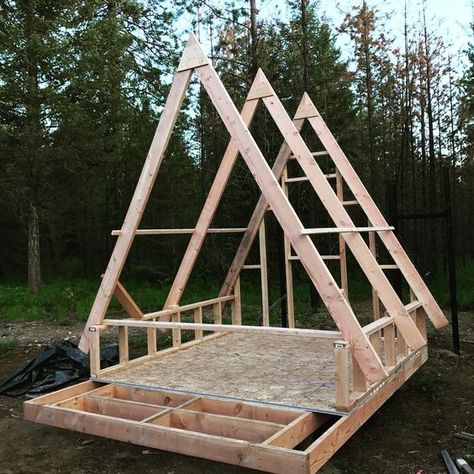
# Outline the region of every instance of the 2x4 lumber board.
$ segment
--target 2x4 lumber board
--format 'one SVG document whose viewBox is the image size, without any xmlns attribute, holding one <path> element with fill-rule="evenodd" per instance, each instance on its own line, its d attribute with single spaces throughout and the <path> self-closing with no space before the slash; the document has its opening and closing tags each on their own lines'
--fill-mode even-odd
<svg viewBox="0 0 474 474">
<path fill-rule="evenodd" d="M 325 151 L 318 151 L 316 152 L 311 152 L 311 155 L 315 157 L 323 156 L 327 156 L 329 152 Z M 296 159 L 296 157 L 294 154 L 290 154 L 289 158 L 294 159 Z M 296 112 L 295 117 L 301 118 L 298 114 L 298 110 L 297 113 Z M 273 95 L 274 94 L 269 94 L 269 96 Z M 301 103 L 300 106 L 301 108 Z M 306 116 L 305 118 L 307 118 Z"/>
<path fill-rule="evenodd" d="M 100 328 L 92 326 L 88 329 L 91 334 L 90 341 L 90 354 L 89 358 L 90 362 L 90 370 L 91 376 L 96 376 L 100 372 L 101 366 L 100 361 L 101 363 L 100 350 Z"/>
<path fill-rule="evenodd" d="M 302 177 L 298 177 L 286 178 L 284 180 L 285 183 L 302 182 L 310 180 L 307 178 L 309 177 L 303 176 Z"/>
<path fill-rule="evenodd" d="M 95 395 L 87 395 L 83 397 L 83 407 L 78 408 L 90 413 L 97 413 L 114 417 L 134 420 L 139 421 L 143 419 L 157 414 L 165 410 L 165 407 L 161 407 L 134 402 L 130 402 L 122 400 L 117 400 L 112 398 Z"/>
<path fill-rule="evenodd" d="M 172 343 L 174 347 L 180 347 L 182 342 L 181 341 L 181 328 L 180 328 L 176 326 L 172 328 Z M 170 309 L 175 312 L 171 315 L 171 321 L 177 325 L 180 323 L 180 313 L 177 306 L 172 306 L 168 309 Z"/>
<path fill-rule="evenodd" d="M 260 222 L 259 235 L 259 249 L 261 272 L 261 290 L 262 312 L 262 326 L 270 326 L 269 313 L 269 301 L 268 284 L 267 261 L 266 239 L 265 222 L 265 218 Z"/>
<path fill-rule="evenodd" d="M 405 308 L 409 314 L 415 311 L 419 308 L 423 306 L 422 302 L 418 301 L 415 300 L 406 305 Z"/>
<path fill-rule="evenodd" d="M 346 298 L 349 298 L 348 278 L 347 263 L 347 252 L 345 240 L 341 234 L 339 234 L 338 239 L 339 248 L 340 268 L 340 272 L 341 288 Z M 344 199 L 344 185 L 342 177 L 336 168 L 336 192 L 338 199 L 342 202 Z"/>
<path fill-rule="evenodd" d="M 258 232 L 259 226 L 268 208 L 268 202 L 262 193 L 259 199 L 248 224 L 247 229 L 243 236 L 241 241 L 225 279 L 219 295 L 228 295 L 232 290 L 233 285 L 241 270 L 247 258 L 252 246 Z M 272 168 L 272 171 L 277 179 L 281 179 L 286 168 L 291 151 L 285 141 L 281 146 Z M 298 132 L 302 127 L 305 119 L 294 119 L 293 122 Z M 285 241 L 289 239 L 285 234 Z M 285 192 L 287 196 L 287 188 Z M 288 251 L 285 255 L 289 255 Z M 298 109 L 300 109 L 301 103 Z"/>
<path fill-rule="evenodd" d="M 380 303 L 379 298 L 377 292 L 373 286 L 372 289 L 372 303 L 373 319 L 376 320 L 380 318 Z M 368 237 L 369 235 L 369 247 L 376 260 L 377 258 L 376 236 L 375 232 L 369 232 Z"/>
<path fill-rule="evenodd" d="M 324 339 L 336 339 L 341 337 L 341 333 L 337 331 L 317 330 L 293 328 L 286 328 L 266 326 L 231 325 L 227 324 L 206 324 L 208 323 L 199 324 L 184 322 L 170 322 L 152 321 L 125 319 L 107 319 L 103 321 L 110 326 L 125 326 L 143 328 L 172 329 L 191 330 L 199 330 L 221 332 L 238 332 L 242 333 L 249 332 L 267 334 L 300 336 Z"/>
<path fill-rule="evenodd" d="M 312 156 L 301 136 L 295 128 L 277 96 L 271 96 L 262 99 L 284 138 L 297 158 L 298 162 L 305 173 L 310 179 L 311 185 L 325 206 L 334 223 L 341 228 L 348 226 L 355 227 L 349 215 L 342 205 L 330 184 L 326 180 L 322 171 Z M 423 346 L 425 342 L 415 325 L 405 310 L 403 305 L 386 276 L 378 264 L 364 240 L 359 233 L 352 232 L 343 234 L 346 243 L 370 282 L 376 289 L 386 309 L 397 320 L 397 324 L 411 348 L 416 349 Z M 344 328 L 338 325 L 346 340 L 352 345 L 354 341 L 349 339 L 344 332 Z M 356 341 L 355 354 L 360 351 L 360 341 Z M 318 291 L 324 300 L 324 291 Z M 334 319 L 336 314 L 329 310 Z M 373 361 L 377 364 L 381 364 L 380 360 Z M 347 318 L 343 319 L 342 324 L 346 323 Z M 366 371 L 362 363 L 361 368 Z M 273 204 L 271 208 L 275 211 Z M 296 252 L 301 256 L 301 252 Z"/>
<path fill-rule="evenodd" d="M 129 355 L 128 332 L 128 327 L 124 326 L 118 328 L 118 333 L 119 355 L 119 363 L 121 364 L 127 362 L 129 359 Z"/>
<path fill-rule="evenodd" d="M 240 276 L 235 280 L 233 292 L 234 290 L 234 297 L 232 309 L 232 314 L 231 316 L 233 325 L 242 325 L 241 302 L 241 295 Z"/>
<path fill-rule="evenodd" d="M 83 395 L 89 392 L 97 390 L 108 386 L 91 381 L 85 381 L 72 386 L 61 389 L 35 398 L 24 402 L 24 407 L 33 404 L 37 406 L 46 405 L 52 405 L 66 400 L 75 397 Z"/>
<path fill-rule="evenodd" d="M 79 344 L 79 349 L 87 353 L 90 347 L 90 327 L 101 323 L 104 317 L 131 246 L 147 203 L 179 112 L 192 74 L 191 69 L 176 73 L 174 78 L 142 171 L 119 235 L 94 302 Z"/>
<path fill-rule="evenodd" d="M 334 343 L 335 369 L 335 377 L 336 397 L 335 404 L 337 409 L 345 411 L 349 409 L 350 403 L 349 369 L 349 344 L 345 341 L 339 340 Z"/>
<path fill-rule="evenodd" d="M 171 305 L 177 308 L 182 312 L 191 311 L 198 307 L 204 307 L 214 305 L 215 303 L 229 301 L 234 299 L 234 295 L 230 295 L 226 296 L 222 296 L 198 302 L 188 304 L 180 306 L 178 305 Z M 165 317 L 163 316 L 171 316 L 175 310 L 171 310 L 167 308 L 156 312 L 148 313 L 144 314 L 143 320 Z"/>
<path fill-rule="evenodd" d="M 172 304 L 178 304 L 195 263 L 197 257 L 203 244 L 205 237 L 227 184 L 239 153 L 239 148 L 237 144 L 234 140 L 230 140 L 220 164 L 217 172 L 208 194 L 202 210 L 197 222 L 193 233 L 175 277 L 166 301 L 165 306 Z M 241 119 L 246 125 L 250 124 L 258 106 L 259 100 L 246 100 L 241 111 Z M 259 87 L 255 80 L 250 89 L 249 96 L 256 87 Z"/>
<path fill-rule="evenodd" d="M 242 270 L 260 270 L 262 268 L 260 264 L 247 264 L 242 266 Z"/>
<path fill-rule="evenodd" d="M 148 355 L 152 355 L 156 353 L 158 348 L 157 347 L 157 338 L 156 329 L 152 328 L 147 328 L 147 349 Z"/>
<path fill-rule="evenodd" d="M 372 322 L 367 325 L 363 327 L 364 332 L 369 336 L 385 328 L 385 327 L 394 323 L 394 318 L 390 316 L 385 316 L 373 322 Z"/>
<path fill-rule="evenodd" d="M 351 307 L 339 290 L 335 281 L 310 238 L 301 234 L 302 224 L 296 213 L 283 192 L 277 180 L 245 124 L 215 71 L 211 66 L 203 66 L 196 70 L 202 84 L 231 135 L 237 144 L 243 157 L 277 219 L 287 235 L 313 283 L 328 308 L 344 338 L 350 341 L 359 360 L 361 367 L 372 382 L 379 381 L 387 375 L 382 363 L 363 332 Z M 285 118 L 289 121 L 290 133 L 284 132 L 286 142 L 291 143 L 291 138 L 296 136 L 302 140 L 282 106 L 281 107 Z M 271 114 L 273 107 L 270 105 L 277 102 L 276 96 L 262 98 Z M 406 334 L 413 339 L 419 334 L 412 320 L 407 316 L 407 321 L 400 324 L 412 324 L 414 335 Z M 265 77 L 260 69 L 257 74 L 260 81 Z M 334 191 L 323 176 L 324 184 Z M 314 158 L 310 156 L 312 163 L 310 167 L 314 169 Z M 365 247 L 365 242 L 359 237 Z M 281 126 L 278 119 L 277 125 Z"/>
<path fill-rule="evenodd" d="M 130 295 L 118 280 L 114 291 L 114 295 L 122 306 L 131 317 L 140 319 L 143 318 L 143 313 L 134 300 L 132 299 Z"/>
<path fill-rule="evenodd" d="M 194 399 L 194 397 L 173 392 L 167 391 L 161 391 L 150 390 L 122 385 L 112 385 L 113 389 L 113 398 L 127 402 L 146 404 L 166 408 L 175 408 L 180 407 Z"/>
<path fill-rule="evenodd" d="M 273 96 L 262 99 L 279 129 L 306 175 L 310 178 L 311 184 L 337 227 L 341 229 L 355 227 L 349 215 L 338 198 L 331 186 L 325 178 L 324 174 L 312 156 L 301 136 L 296 130 L 291 120 L 277 97 Z M 377 262 L 363 238 L 358 232 L 342 233 L 345 241 L 371 284 L 377 291 L 380 298 L 388 312 L 393 316 L 408 345 L 413 349 L 421 348 L 425 342 L 384 273 L 380 268 Z M 378 226 L 368 230 L 388 229 L 388 227 Z M 355 346 L 353 351 L 358 352 Z"/>
<path fill-rule="evenodd" d="M 348 206 L 357 205 L 359 204 L 357 200 L 345 200 L 347 201 L 342 201 L 342 203 L 344 206 Z"/>
<path fill-rule="evenodd" d="M 325 260 L 340 260 L 340 255 L 321 255 L 322 259 Z M 299 256 L 295 255 L 290 255 L 288 258 L 288 260 L 293 261 L 298 261 L 300 260 Z"/>
<path fill-rule="evenodd" d="M 199 307 L 194 309 L 193 315 L 193 319 L 195 324 L 202 324 L 203 320 L 202 307 Z M 195 333 L 195 339 L 202 339 L 203 337 L 203 331 L 201 330 L 196 330 Z"/>
<path fill-rule="evenodd" d="M 264 441 L 264 444 L 292 449 L 303 441 L 330 418 L 328 415 L 310 412 L 306 412 L 285 427 L 274 434 L 269 438 Z"/>
<path fill-rule="evenodd" d="M 291 423 L 299 417 L 304 412 L 300 410 L 293 410 L 281 408 L 274 408 L 266 406 L 254 404 L 247 402 L 241 402 L 205 397 L 201 398 L 188 406 L 188 408 L 197 411 L 255 420 L 266 421 L 284 425 Z"/>
<path fill-rule="evenodd" d="M 398 270 L 398 265 L 394 264 L 380 264 L 380 268 L 382 268 L 384 270 Z"/>
<path fill-rule="evenodd" d="M 416 309 L 415 316 L 415 323 L 417 326 L 424 339 L 427 340 L 427 332 L 425 315 L 425 311 L 423 307 L 421 307 Z"/>
<path fill-rule="evenodd" d="M 349 188 L 366 214 L 372 225 L 384 227 L 388 225 L 386 220 L 378 208 L 364 185 L 318 112 L 316 116 L 307 119 L 343 177 Z M 428 316 L 437 329 L 448 325 L 448 321 L 423 280 L 393 232 L 387 232 L 378 234 L 394 261 L 398 266 L 404 277 L 420 301 L 422 301 Z M 310 97 L 305 93 L 306 100 L 312 103 Z"/>
<path fill-rule="evenodd" d="M 192 228 L 183 228 L 179 229 L 175 228 L 163 228 L 159 229 L 137 229 L 134 235 L 179 235 L 183 234 L 185 235 L 194 233 L 196 229 Z M 245 232 L 246 228 L 208 228 L 207 233 L 221 234 L 222 233 L 241 233 Z M 120 235 L 122 231 L 120 230 L 113 230 L 110 235 L 116 236 Z"/>
<path fill-rule="evenodd" d="M 412 357 L 392 372 L 386 380 L 375 386 L 349 414 L 342 417 L 306 449 L 305 454 L 309 455 L 309 472 L 313 473 L 317 472 L 354 433 L 388 400 L 415 372 L 427 359 L 427 349 L 425 347 L 415 352 Z"/>
<path fill-rule="evenodd" d="M 163 417 L 159 416 L 151 421 L 151 423 L 167 426 L 180 429 L 228 438 L 242 440 L 254 443 L 260 443 L 276 432 L 282 429 L 282 425 L 266 422 L 252 420 L 222 415 L 211 414 L 191 411 L 186 409 L 172 409 Z"/>
<path fill-rule="evenodd" d="M 285 474 L 289 472 L 296 474 L 307 474 L 306 455 L 301 452 L 273 446 L 269 446 L 195 432 L 149 423 L 143 423 L 132 420 L 118 419 L 104 415 L 92 413 L 85 413 L 78 410 L 34 405 L 25 405 L 25 418 L 31 421 L 64 428 L 157 449 L 205 458 L 213 460 L 269 472 Z"/>
<path fill-rule="evenodd" d="M 353 388 L 353 391 L 356 392 L 363 393 L 367 391 L 368 387 L 367 379 L 366 378 L 353 354 L 351 352 L 352 362 Z"/>
<path fill-rule="evenodd" d="M 293 270 L 291 262 L 291 244 L 287 236 L 283 234 L 284 242 L 284 254 L 285 276 L 286 292 L 287 314 L 288 328 L 295 328 L 294 292 L 293 283 Z M 288 176 L 288 166 L 286 165 L 283 170 L 281 175 L 282 187 L 284 193 L 287 198 L 289 197 L 288 187 L 286 184 L 286 180 Z"/>
<path fill-rule="evenodd" d="M 322 234 L 337 233 L 351 233 L 370 232 L 375 231 L 373 232 L 378 232 L 389 231 L 394 229 L 394 227 L 386 226 L 388 227 L 347 227 L 325 228 L 306 228 L 302 230 L 302 233 L 306 235 Z"/>
<path fill-rule="evenodd" d="M 384 340 L 385 356 L 385 360 L 386 366 L 391 367 L 397 365 L 396 349 L 395 328 L 392 323 L 384 328 Z"/>
</svg>

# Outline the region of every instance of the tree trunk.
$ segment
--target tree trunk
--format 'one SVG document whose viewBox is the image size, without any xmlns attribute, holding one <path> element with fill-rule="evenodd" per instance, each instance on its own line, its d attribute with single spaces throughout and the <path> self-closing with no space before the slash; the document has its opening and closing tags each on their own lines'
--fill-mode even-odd
<svg viewBox="0 0 474 474">
<path fill-rule="evenodd" d="M 39 219 L 37 210 L 35 206 L 31 203 L 28 219 L 28 287 L 30 292 L 35 296 L 39 293 L 41 281 L 40 250 L 40 240 Z"/>
<path fill-rule="evenodd" d="M 257 13 L 256 0 L 250 0 L 250 34 L 251 38 L 250 49 L 250 84 L 258 71 L 257 49 Z"/>
</svg>

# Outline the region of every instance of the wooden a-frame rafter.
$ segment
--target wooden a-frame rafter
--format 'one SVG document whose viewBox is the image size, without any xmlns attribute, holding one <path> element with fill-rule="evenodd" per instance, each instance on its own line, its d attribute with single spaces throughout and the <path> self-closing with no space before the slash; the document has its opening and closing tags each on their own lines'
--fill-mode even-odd
<svg viewBox="0 0 474 474">
<path fill-rule="evenodd" d="M 297 143 L 307 159 L 310 150 L 301 146 L 300 136 L 295 133 L 300 131 L 307 119 L 336 166 L 337 177 L 344 179 L 355 198 L 354 203 L 360 204 L 373 229 L 382 228 L 389 229 L 388 224 L 322 118 L 307 93 L 305 92 L 296 113 L 291 130 L 287 118 L 279 128 L 282 133 L 286 130 L 288 139 Z M 448 324 L 447 320 L 392 230 L 386 230 L 377 232 L 387 250 L 404 276 L 414 294 L 419 300 L 435 327 L 439 328 Z M 229 294 L 253 244 L 259 224 L 264 217 L 269 205 L 262 194 L 253 213 L 220 292 L 221 297 Z M 370 232 L 371 241 L 368 248 L 372 255 L 368 254 L 361 241 L 360 236 L 355 233 L 341 233 L 340 237 L 349 245 L 376 292 L 376 299 L 380 296 L 379 288 L 381 283 L 385 288 L 392 288 L 375 259 L 373 238 L 376 233 Z M 285 140 L 274 163 L 273 170 L 276 177 L 281 178 L 292 152 L 292 149 Z M 389 290 L 390 306 L 385 306 L 390 314 L 401 314 L 403 318 L 397 321 L 408 321 L 405 315 L 407 308 L 401 309 L 403 305 L 395 293 Z M 273 118 L 284 116 L 283 109 L 275 94 L 269 94 L 262 100 L 268 107 Z M 312 171 L 309 181 L 319 196 L 320 185 L 328 184 L 326 179 L 322 180 L 322 173 L 313 157 L 313 168 L 305 167 Z M 295 153 L 294 155 L 305 172 L 300 155 Z M 413 332 L 413 326 L 408 322 L 409 330 Z M 399 326 L 400 330 L 405 338 L 406 332 Z M 390 312 L 398 306 L 398 312 Z M 339 221 L 340 230 L 344 221 Z M 316 177 L 315 168 L 320 171 Z M 267 82 L 262 73 L 262 81 Z M 386 298 L 382 299 L 385 305 Z M 357 257 L 362 253 L 362 258 Z"/>
<path fill-rule="evenodd" d="M 379 357 L 363 331 L 352 310 L 351 306 L 341 292 L 309 236 L 302 233 L 303 226 L 287 198 L 223 85 L 193 34 L 189 39 L 175 77 L 142 173 L 100 288 L 87 322 L 79 347 L 85 351 L 89 350 L 90 342 L 88 328 L 102 322 L 135 234 L 160 165 L 174 124 L 193 70 L 195 71 L 252 173 L 296 252 L 297 252 L 313 283 L 323 297 L 344 338 L 350 342 L 360 366 L 369 381 L 374 382 L 383 379 L 387 374 Z M 262 91 L 258 90 L 256 95 L 261 97 L 269 92 L 264 83 Z"/>
</svg>

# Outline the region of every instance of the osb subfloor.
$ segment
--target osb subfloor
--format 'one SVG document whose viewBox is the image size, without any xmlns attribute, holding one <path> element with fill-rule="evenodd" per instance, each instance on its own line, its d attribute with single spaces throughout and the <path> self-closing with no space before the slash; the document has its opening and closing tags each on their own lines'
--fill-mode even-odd
<svg viewBox="0 0 474 474">
<path fill-rule="evenodd" d="M 123 383 L 225 397 L 241 400 L 248 400 L 311 409 L 315 411 L 335 411 L 333 406 L 335 393 L 333 341 L 295 336 L 267 335 L 244 333 L 231 333 L 188 348 L 107 374 L 100 375 L 98 379 L 102 381 Z"/>
</svg>

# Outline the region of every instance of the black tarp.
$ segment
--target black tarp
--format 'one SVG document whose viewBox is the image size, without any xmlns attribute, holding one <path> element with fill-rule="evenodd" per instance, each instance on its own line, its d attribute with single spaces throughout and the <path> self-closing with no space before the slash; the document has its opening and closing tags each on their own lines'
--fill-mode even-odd
<svg viewBox="0 0 474 474">
<path fill-rule="evenodd" d="M 89 357 L 85 354 L 74 344 L 69 341 L 65 341 L 58 344 L 50 345 L 38 353 L 36 357 L 0 385 L 0 394 L 12 396 L 29 395 L 33 396 L 52 391 L 90 378 Z M 101 368 L 110 366 L 118 361 L 118 349 L 117 344 L 111 344 L 101 349 Z"/>
</svg>

